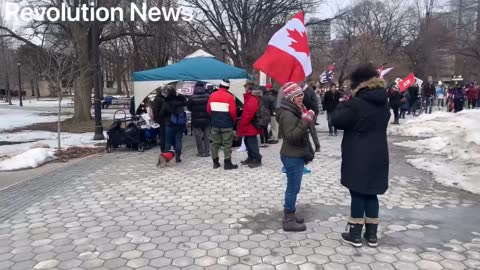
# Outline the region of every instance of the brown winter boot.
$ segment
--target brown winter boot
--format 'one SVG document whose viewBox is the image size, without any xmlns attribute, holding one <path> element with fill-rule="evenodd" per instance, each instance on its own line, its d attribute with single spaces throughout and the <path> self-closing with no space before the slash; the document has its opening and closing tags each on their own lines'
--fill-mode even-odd
<svg viewBox="0 0 480 270">
<path fill-rule="evenodd" d="M 303 223 L 298 223 L 296 218 L 295 216 L 295 212 L 285 212 L 285 215 L 283 221 L 283 230 L 286 232 L 298 232 L 305 231 L 306 229 L 306 225 Z"/>
</svg>

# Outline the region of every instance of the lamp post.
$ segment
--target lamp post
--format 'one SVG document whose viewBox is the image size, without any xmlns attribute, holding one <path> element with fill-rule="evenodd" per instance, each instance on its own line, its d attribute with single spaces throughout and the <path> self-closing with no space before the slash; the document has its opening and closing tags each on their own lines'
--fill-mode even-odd
<svg viewBox="0 0 480 270">
<path fill-rule="evenodd" d="M 221 49 L 223 53 L 223 62 L 225 62 L 226 58 L 226 52 L 227 46 L 226 42 L 221 42 Z"/>
<path fill-rule="evenodd" d="M 93 21 L 91 25 L 92 48 L 92 52 L 94 56 L 94 104 L 95 126 L 95 134 L 93 140 L 104 140 L 105 138 L 103 134 L 102 120 L 101 115 L 101 111 L 100 88 L 100 73 L 99 58 L 98 41 L 97 26 L 97 22 Z M 94 3 L 96 8 L 98 2 L 95 0 Z"/>
<path fill-rule="evenodd" d="M 18 71 L 18 75 L 19 91 L 19 105 L 23 107 L 22 95 L 22 91 L 21 76 L 21 64 L 19 61 L 17 64 Z"/>
</svg>

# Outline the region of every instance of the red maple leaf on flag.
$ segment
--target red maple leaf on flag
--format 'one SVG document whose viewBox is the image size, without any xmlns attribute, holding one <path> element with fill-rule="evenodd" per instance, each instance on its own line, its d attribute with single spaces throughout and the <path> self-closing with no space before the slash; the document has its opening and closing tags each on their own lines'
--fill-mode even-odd
<svg viewBox="0 0 480 270">
<path fill-rule="evenodd" d="M 287 29 L 289 36 L 293 41 L 290 45 L 296 52 L 306 53 L 308 57 L 310 54 L 308 40 L 307 36 L 305 32 L 300 32 L 296 29 L 292 30 Z"/>
</svg>

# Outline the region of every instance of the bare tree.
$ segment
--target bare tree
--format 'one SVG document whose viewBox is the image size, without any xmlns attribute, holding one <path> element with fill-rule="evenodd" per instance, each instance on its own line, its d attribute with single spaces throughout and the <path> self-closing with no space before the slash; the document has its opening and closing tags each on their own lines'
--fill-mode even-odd
<svg viewBox="0 0 480 270">
<path fill-rule="evenodd" d="M 339 84 L 343 84 L 348 73 L 357 65 L 361 63 L 372 62 L 379 65 L 388 61 L 391 65 L 394 62 L 400 62 L 404 44 L 411 38 L 410 23 L 409 23 L 412 18 L 412 8 L 403 1 L 398 1 L 390 0 L 384 1 L 370 0 L 361 2 L 356 5 L 347 8 L 341 11 L 342 15 L 335 22 L 335 26 L 337 33 L 337 39 L 331 42 L 331 47 L 324 50 L 326 55 L 331 61 L 336 63 Z"/>
<path fill-rule="evenodd" d="M 263 51 L 271 35 L 283 25 L 286 20 L 300 10 L 307 12 L 314 10 L 322 1 L 320 0 L 243 0 L 185 0 L 187 7 L 198 11 L 193 22 L 188 23 L 189 29 L 181 37 L 184 42 L 192 44 L 197 44 L 213 53 L 213 48 L 206 45 L 212 41 L 219 47 L 221 43 L 225 43 L 227 54 L 236 66 L 238 66 L 250 69 L 255 61 Z"/>
<path fill-rule="evenodd" d="M 43 51 L 38 54 L 39 62 L 42 63 L 42 77 L 46 79 L 58 97 L 58 108 L 57 131 L 57 135 L 58 149 L 61 149 L 61 121 L 63 92 L 63 87 L 66 83 L 68 85 L 72 83 L 76 74 L 83 73 L 80 71 L 76 70 L 74 65 L 71 63 L 75 62 L 73 44 L 66 47 L 58 47 Z"/>
<path fill-rule="evenodd" d="M 92 23 L 88 22 L 64 22 L 34 21 L 24 28 L 32 31 L 22 31 L 25 33 L 33 33 L 27 36 L 14 32 L 9 28 L 4 26 L 0 26 L 0 30 L 4 30 L 0 37 L 12 37 L 32 47 L 42 47 L 57 46 L 58 43 L 64 42 L 73 44 L 78 68 L 83 71 L 76 76 L 74 91 L 74 115 L 73 119 L 78 122 L 91 120 L 91 97 L 93 85 L 93 52 L 94 46 L 99 47 L 101 43 L 127 36 L 150 36 L 150 34 L 139 31 L 136 27 L 127 28 L 124 24 L 115 23 L 111 22 L 99 23 L 99 31 L 97 31 L 97 37 L 92 37 Z M 55 7 L 59 8 L 62 3 L 66 3 L 69 7 L 78 7 L 85 4 L 89 4 L 91 1 L 83 0 L 69 0 L 65 1 L 49 0 L 25 0 L 26 4 L 35 7 Z M 130 3 L 130 1 L 124 0 L 107 0 L 103 1 L 98 1 L 98 7 L 102 6 L 107 8 L 120 6 L 126 8 Z M 43 40 L 41 45 L 34 42 L 35 39 Z M 98 43 L 93 44 L 92 40 L 98 40 Z"/>
</svg>

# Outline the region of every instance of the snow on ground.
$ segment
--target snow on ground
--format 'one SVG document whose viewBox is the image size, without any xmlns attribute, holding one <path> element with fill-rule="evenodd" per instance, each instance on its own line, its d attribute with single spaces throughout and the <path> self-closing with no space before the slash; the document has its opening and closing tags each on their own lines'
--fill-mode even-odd
<svg viewBox="0 0 480 270">
<path fill-rule="evenodd" d="M 438 112 L 428 115 L 422 115 L 416 118 L 412 118 L 403 123 L 399 126 L 389 126 L 389 135 L 416 137 L 423 138 L 419 140 L 411 140 L 395 143 L 396 145 L 413 149 L 420 155 L 413 157 L 409 157 L 408 162 L 417 168 L 431 172 L 434 176 L 436 181 L 448 186 L 458 187 L 474 193 L 480 194 L 480 110 L 468 110 L 456 114 L 443 112 Z"/>
<path fill-rule="evenodd" d="M 12 158 L 0 161 L 0 171 L 8 171 L 26 169 L 39 167 L 45 163 L 54 159 L 55 150 L 51 149 L 39 148 L 34 148 L 36 149 L 31 149 L 25 152 L 15 156 Z"/>
<path fill-rule="evenodd" d="M 18 109 L 0 108 L 0 119 L 3 119 L 0 122 L 0 131 L 3 130 L 16 128 L 38 123 L 56 122 L 58 117 L 56 116 L 42 116 L 41 114 L 46 112 L 29 111 Z M 62 116 L 62 119 L 65 119 L 66 116 Z"/>
<path fill-rule="evenodd" d="M 2 136 L 1 141 L 8 142 L 24 142 L 26 143 L 13 144 L 0 146 L 0 156 L 13 156 L 26 151 L 36 144 L 46 144 L 53 148 L 57 148 L 57 133 L 44 131 L 21 131 L 23 132 L 11 133 L 3 133 Z M 66 133 L 61 133 L 61 144 L 62 148 L 67 148 L 73 146 L 91 147 L 98 143 L 104 142 L 106 141 L 93 141 L 94 133 L 84 133 L 80 134 Z"/>
<path fill-rule="evenodd" d="M 56 98 L 40 98 L 38 101 L 35 97 L 31 98 L 29 96 L 26 100 L 25 97 L 22 102 L 24 107 L 28 108 L 29 107 L 39 107 L 58 108 L 58 99 Z M 73 97 L 64 97 L 62 100 L 62 107 L 71 107 Z M 12 104 L 16 105 L 20 104 L 18 99 L 12 99 Z"/>
</svg>

